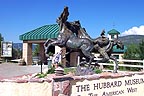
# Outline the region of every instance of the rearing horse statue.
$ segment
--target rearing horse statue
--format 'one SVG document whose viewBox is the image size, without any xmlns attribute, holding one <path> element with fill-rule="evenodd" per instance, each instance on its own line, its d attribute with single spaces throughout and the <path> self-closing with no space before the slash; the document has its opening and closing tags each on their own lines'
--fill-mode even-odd
<svg viewBox="0 0 144 96">
<path fill-rule="evenodd" d="M 124 44 L 123 46 L 122 42 L 117 39 L 111 40 L 108 39 L 110 38 L 105 37 L 105 33 L 104 29 L 101 33 L 101 36 L 96 38 L 97 39 L 92 39 L 86 32 L 85 30 L 81 30 L 83 31 L 79 31 L 81 36 L 79 37 L 86 38 L 87 38 L 93 42 L 94 46 L 94 47 L 92 52 L 99 52 L 102 58 L 102 60 L 99 60 L 95 62 L 96 64 L 94 65 L 100 65 L 97 63 L 103 63 L 109 61 L 111 59 L 115 62 L 114 73 L 117 73 L 118 65 L 118 63 L 115 57 L 111 55 L 113 50 L 113 47 L 116 46 L 118 47 L 116 48 L 124 49 Z"/>
<path fill-rule="evenodd" d="M 68 7 L 65 7 L 61 15 L 59 15 L 61 16 L 57 18 L 57 22 L 60 28 L 59 30 L 59 34 L 57 39 L 52 39 L 52 38 L 47 40 L 44 44 L 45 50 L 45 54 L 47 54 L 50 46 L 56 46 L 56 45 L 61 47 L 65 47 L 70 49 L 82 52 L 82 53 L 85 57 L 89 59 L 89 61 L 87 62 L 90 66 L 94 58 L 94 56 L 95 55 L 91 54 L 91 50 L 92 51 L 94 47 L 93 42 L 90 42 L 92 41 L 86 38 L 79 38 L 77 35 L 77 34 L 74 29 L 76 27 L 72 27 L 70 23 L 68 21 L 67 23 L 68 14 L 69 16 Z"/>
</svg>

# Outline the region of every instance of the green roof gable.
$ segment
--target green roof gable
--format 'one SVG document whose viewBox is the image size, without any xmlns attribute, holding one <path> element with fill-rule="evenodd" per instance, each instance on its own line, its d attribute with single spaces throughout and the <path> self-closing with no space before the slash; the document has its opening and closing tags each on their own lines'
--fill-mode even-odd
<svg viewBox="0 0 144 96">
<path fill-rule="evenodd" d="M 57 38 L 57 37 L 59 33 L 59 26 L 57 24 L 54 24 L 50 25 L 45 25 L 43 26 L 28 32 L 19 36 L 19 39 L 22 40 L 41 40 L 51 38 Z"/>
<path fill-rule="evenodd" d="M 116 31 L 118 30 L 113 29 L 109 31 L 108 32 L 109 35 L 120 34 L 120 32 Z"/>
</svg>

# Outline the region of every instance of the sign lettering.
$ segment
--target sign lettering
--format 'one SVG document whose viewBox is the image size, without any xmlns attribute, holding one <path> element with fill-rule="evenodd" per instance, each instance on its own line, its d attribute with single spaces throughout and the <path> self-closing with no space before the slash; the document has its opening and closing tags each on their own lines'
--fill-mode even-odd
<svg viewBox="0 0 144 96">
<path fill-rule="evenodd" d="M 72 92 L 71 96 L 142 96 L 139 94 L 143 94 L 144 90 L 144 74 L 142 75 L 135 75 L 127 77 L 111 78 L 106 79 L 102 78 L 97 80 L 88 80 L 76 81 L 72 81 Z"/>
</svg>

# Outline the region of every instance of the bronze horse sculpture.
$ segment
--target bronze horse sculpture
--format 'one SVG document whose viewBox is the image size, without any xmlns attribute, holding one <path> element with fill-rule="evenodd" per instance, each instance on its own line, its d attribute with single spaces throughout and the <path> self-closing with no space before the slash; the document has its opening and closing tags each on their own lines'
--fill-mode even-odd
<svg viewBox="0 0 144 96">
<path fill-rule="evenodd" d="M 113 50 L 114 45 L 115 46 L 118 48 L 119 48 L 123 50 L 124 49 L 124 45 L 123 44 L 120 40 L 116 39 L 112 40 L 109 40 L 109 38 L 105 37 L 105 31 L 103 30 L 100 37 L 96 38 L 97 39 L 92 39 L 87 33 L 86 35 L 86 31 L 81 31 L 81 35 L 82 35 L 81 37 L 87 38 L 93 42 L 94 46 L 94 47 L 92 52 L 96 53 L 94 52 L 99 52 L 102 58 L 101 60 L 97 60 L 95 63 L 95 65 L 98 65 L 98 63 L 104 63 L 110 60 L 110 59 L 114 61 L 115 63 L 114 73 L 116 73 L 118 68 L 118 63 L 115 57 L 111 55 Z"/>
<path fill-rule="evenodd" d="M 60 16 L 59 18 L 58 16 L 57 22 L 60 28 L 58 38 L 56 39 L 48 39 L 45 43 L 44 45 L 45 49 L 45 54 L 47 54 L 50 46 L 56 46 L 56 45 L 61 47 L 64 46 L 67 48 L 71 49 L 72 50 L 77 50 L 81 51 L 86 58 L 89 58 L 89 61 L 86 63 L 90 63 L 88 64 L 90 65 L 94 58 L 94 56 L 95 55 L 91 54 L 91 50 L 92 51 L 94 46 L 92 42 L 89 39 L 85 38 L 80 38 L 77 36 L 77 32 L 74 31 L 76 31 L 75 29 L 76 27 L 71 26 L 71 25 L 68 21 L 67 23 L 68 14 L 69 16 L 68 7 L 65 7 L 64 10 Z"/>
<path fill-rule="evenodd" d="M 117 72 L 118 64 L 116 58 L 112 56 L 111 55 L 113 47 L 113 46 L 117 45 L 119 48 L 123 49 L 123 45 L 122 42 L 116 39 L 112 41 L 111 41 L 106 37 L 105 36 L 105 31 L 103 30 L 100 37 L 93 39 L 89 36 L 84 28 L 82 28 L 79 21 L 71 22 L 67 22 L 68 17 L 69 13 L 68 11 L 68 7 L 65 7 L 61 15 L 57 18 L 57 22 L 59 26 L 60 27 L 59 32 L 58 38 L 56 38 L 48 39 L 44 44 L 45 50 L 45 54 L 47 54 L 50 46 L 56 46 L 56 45 L 61 47 L 65 47 L 70 49 L 70 52 L 67 53 L 69 53 L 73 51 L 77 51 L 81 52 L 88 61 L 83 63 L 88 63 L 90 67 L 94 57 L 95 56 L 91 53 L 98 51 L 102 57 L 102 60 L 97 60 L 94 65 L 98 65 L 98 63 L 105 62 L 106 62 L 110 59 L 114 60 L 116 65 L 114 72 Z M 82 63 L 84 62 L 79 62 Z"/>
<path fill-rule="evenodd" d="M 103 63 L 109 61 L 110 59 L 114 61 L 115 66 L 114 67 L 114 71 L 113 69 L 114 73 L 117 73 L 118 65 L 117 59 L 115 58 L 116 57 L 111 55 L 113 50 L 113 47 L 116 46 L 117 48 L 124 49 L 124 44 L 123 46 L 122 42 L 117 39 L 115 39 L 110 41 L 109 40 L 108 44 L 102 47 L 98 47 L 97 45 L 94 46 L 97 51 L 98 49 L 98 51 L 100 54 L 102 58 L 102 60 L 99 60 L 95 63 Z"/>
</svg>

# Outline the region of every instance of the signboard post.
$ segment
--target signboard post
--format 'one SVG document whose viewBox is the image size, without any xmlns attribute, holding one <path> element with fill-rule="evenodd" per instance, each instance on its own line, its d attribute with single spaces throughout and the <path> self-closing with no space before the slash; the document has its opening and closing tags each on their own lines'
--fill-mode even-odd
<svg viewBox="0 0 144 96">
<path fill-rule="evenodd" d="M 3 41 L 1 43 L 1 57 L 12 57 L 12 42 L 11 41 L 7 42 Z M 7 60 L 6 61 L 7 63 Z"/>
</svg>

